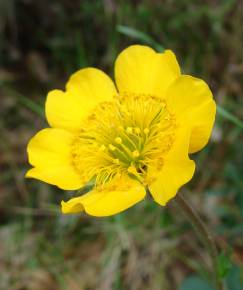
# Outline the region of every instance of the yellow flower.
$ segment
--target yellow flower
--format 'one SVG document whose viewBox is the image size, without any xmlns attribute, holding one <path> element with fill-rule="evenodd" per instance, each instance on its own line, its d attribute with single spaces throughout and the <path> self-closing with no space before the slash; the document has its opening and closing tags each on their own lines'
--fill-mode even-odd
<svg viewBox="0 0 243 290">
<path fill-rule="evenodd" d="M 31 139 L 27 148 L 30 164 L 34 167 L 27 172 L 26 176 L 42 180 L 66 190 L 78 190 L 92 180 L 95 186 L 89 193 L 73 198 L 66 202 L 62 201 L 62 213 L 77 213 L 82 211 L 95 216 L 106 216 L 115 214 L 128 208 L 144 198 L 148 187 L 156 203 L 164 205 L 177 194 L 178 189 L 192 178 L 195 168 L 194 161 L 189 159 L 188 154 L 201 150 L 206 144 L 210 136 L 215 117 L 216 106 L 209 88 L 204 81 L 187 75 L 182 75 L 175 56 L 172 51 L 167 50 L 163 53 L 157 53 L 152 49 L 146 46 L 135 45 L 127 48 L 118 56 L 115 65 L 115 74 L 116 86 L 106 74 L 96 68 L 88 68 L 82 69 L 72 75 L 66 86 L 66 91 L 54 90 L 48 94 L 45 109 L 48 122 L 51 127 L 42 130 Z"/>
</svg>

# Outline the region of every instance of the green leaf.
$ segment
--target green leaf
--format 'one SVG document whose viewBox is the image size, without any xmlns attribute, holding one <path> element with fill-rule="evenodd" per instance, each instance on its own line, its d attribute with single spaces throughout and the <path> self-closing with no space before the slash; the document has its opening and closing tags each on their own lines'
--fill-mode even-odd
<svg viewBox="0 0 243 290">
<path fill-rule="evenodd" d="M 185 279 L 181 285 L 178 290 L 217 290 L 211 286 L 210 285 L 210 284 L 198 276 L 194 275 Z"/>
<path fill-rule="evenodd" d="M 242 290 L 243 288 L 243 274 L 240 268 L 239 268 L 235 266 L 231 268 L 228 275 L 226 279 L 227 287 L 228 285 L 228 290 Z"/>
<path fill-rule="evenodd" d="M 217 259 L 218 265 L 218 270 L 217 268 L 218 273 L 218 276 L 221 278 L 223 278 L 227 276 L 232 266 L 232 264 L 228 255 L 226 255 L 222 252 L 218 257 Z"/>
</svg>

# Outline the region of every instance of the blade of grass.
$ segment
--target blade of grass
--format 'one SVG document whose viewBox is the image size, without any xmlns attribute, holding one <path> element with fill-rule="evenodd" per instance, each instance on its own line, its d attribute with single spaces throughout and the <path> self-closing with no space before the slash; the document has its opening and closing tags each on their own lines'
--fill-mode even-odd
<svg viewBox="0 0 243 290">
<path fill-rule="evenodd" d="M 217 113 L 221 116 L 234 124 L 242 129 L 243 129 L 243 121 L 242 121 L 235 116 L 231 113 L 222 107 L 218 105 L 217 106 Z"/>
<path fill-rule="evenodd" d="M 45 118 L 44 110 L 43 110 L 42 106 L 41 106 L 33 101 L 26 97 L 21 95 L 21 96 L 18 97 L 19 102 L 26 107 L 32 111 L 40 116 L 40 117 Z"/>
<path fill-rule="evenodd" d="M 145 33 L 136 29 L 121 25 L 117 25 L 116 30 L 120 33 L 130 37 L 141 41 L 146 44 L 148 44 L 155 48 L 157 51 L 162 52 L 164 51 L 164 47 L 155 41 L 155 40 Z"/>
<path fill-rule="evenodd" d="M 38 115 L 43 118 L 45 118 L 45 115 L 43 107 L 39 104 L 33 101 L 27 97 L 14 90 L 10 88 L 5 86 L 4 89 L 4 91 L 8 94 L 13 96 L 17 98 L 17 101 L 22 105 L 26 107 Z"/>
</svg>

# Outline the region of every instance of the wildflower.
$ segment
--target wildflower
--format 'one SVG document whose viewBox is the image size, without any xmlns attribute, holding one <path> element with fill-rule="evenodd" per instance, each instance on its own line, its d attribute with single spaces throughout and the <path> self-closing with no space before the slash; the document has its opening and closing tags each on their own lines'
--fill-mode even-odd
<svg viewBox="0 0 243 290">
<path fill-rule="evenodd" d="M 210 89 L 204 81 L 190 76 L 181 74 L 176 58 L 172 51 L 167 50 L 163 53 L 157 53 L 152 49 L 146 46 L 135 45 L 127 48 L 118 56 L 115 65 L 115 74 L 116 86 L 106 74 L 96 68 L 88 68 L 82 69 L 72 75 L 66 86 L 66 91 L 54 90 L 48 94 L 46 104 L 46 117 L 51 128 L 43 129 L 30 140 L 27 150 L 30 164 L 34 167 L 27 172 L 26 176 L 42 180 L 66 190 L 76 190 L 81 188 L 93 179 L 94 185 L 92 190 L 86 194 L 73 198 L 66 202 L 62 201 L 62 213 L 76 213 L 82 211 L 95 216 L 106 216 L 115 214 L 128 208 L 145 198 L 147 187 L 158 204 L 164 205 L 175 196 L 179 188 L 190 180 L 194 174 L 195 166 L 194 162 L 187 155 L 201 150 L 208 142 L 214 121 L 216 107 Z"/>
</svg>

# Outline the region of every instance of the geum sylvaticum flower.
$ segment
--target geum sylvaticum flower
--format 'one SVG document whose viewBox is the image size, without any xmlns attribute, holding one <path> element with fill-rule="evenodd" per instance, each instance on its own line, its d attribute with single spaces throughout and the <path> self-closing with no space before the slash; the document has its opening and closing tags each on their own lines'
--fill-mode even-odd
<svg viewBox="0 0 243 290">
<path fill-rule="evenodd" d="M 48 122 L 51 127 L 41 130 L 30 141 L 27 148 L 30 164 L 34 167 L 28 171 L 26 176 L 42 180 L 66 190 L 76 190 L 83 187 L 92 180 L 94 185 L 90 192 L 62 203 L 62 213 L 77 213 L 82 211 L 95 216 L 105 216 L 112 215 L 124 210 L 142 200 L 146 194 L 146 188 L 150 191 L 155 201 L 164 206 L 176 194 L 178 189 L 193 177 L 195 166 L 194 161 L 189 159 L 188 154 L 201 150 L 206 144 L 210 136 L 215 117 L 216 106 L 209 88 L 205 82 L 191 76 L 181 74 L 176 58 L 172 51 L 167 50 L 163 53 L 157 53 L 152 49 L 146 46 L 135 45 L 127 48 L 119 55 L 115 63 L 115 74 L 116 86 L 106 74 L 96 68 L 88 68 L 82 69 L 72 75 L 66 86 L 66 91 L 54 90 L 48 94 L 45 109 Z"/>
</svg>

